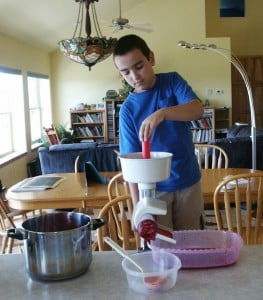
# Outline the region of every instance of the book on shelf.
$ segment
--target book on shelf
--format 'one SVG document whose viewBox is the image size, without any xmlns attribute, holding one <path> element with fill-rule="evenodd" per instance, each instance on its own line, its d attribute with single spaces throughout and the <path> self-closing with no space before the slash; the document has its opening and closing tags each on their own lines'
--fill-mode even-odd
<svg viewBox="0 0 263 300">
<path fill-rule="evenodd" d="M 92 117 L 88 112 L 85 117 L 87 123 L 93 123 L 94 121 Z"/>
<path fill-rule="evenodd" d="M 102 123 L 103 121 L 103 114 L 101 113 L 95 113 L 91 114 L 91 116 L 94 121 L 94 122 L 98 123 Z"/>
<path fill-rule="evenodd" d="M 202 118 L 200 119 L 202 126 L 201 127 L 205 128 L 209 128 L 209 126 L 207 122 L 206 118 Z"/>
<path fill-rule="evenodd" d="M 196 143 L 206 143 L 213 139 L 213 129 L 201 129 L 193 131 L 193 142 Z"/>
<path fill-rule="evenodd" d="M 78 117 L 78 121 L 81 123 L 86 123 L 86 119 L 82 116 L 80 115 L 76 116 Z"/>
<path fill-rule="evenodd" d="M 78 135 L 79 136 L 88 136 L 84 128 L 80 127 L 77 127 Z"/>
<path fill-rule="evenodd" d="M 12 191 L 16 192 L 37 191 L 41 191 L 49 189 L 52 189 L 59 185 L 64 179 L 65 181 L 65 177 L 61 176 L 41 175 L 39 176 L 38 176 L 26 179 L 21 183 L 13 190 Z"/>
</svg>

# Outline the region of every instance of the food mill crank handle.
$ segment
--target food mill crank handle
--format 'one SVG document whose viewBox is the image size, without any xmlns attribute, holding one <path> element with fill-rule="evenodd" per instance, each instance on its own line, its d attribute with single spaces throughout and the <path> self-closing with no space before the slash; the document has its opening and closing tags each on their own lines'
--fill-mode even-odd
<svg viewBox="0 0 263 300">
<path fill-rule="evenodd" d="M 142 155 L 143 159 L 150 159 L 150 141 L 148 140 L 144 141 L 142 143 Z"/>
</svg>

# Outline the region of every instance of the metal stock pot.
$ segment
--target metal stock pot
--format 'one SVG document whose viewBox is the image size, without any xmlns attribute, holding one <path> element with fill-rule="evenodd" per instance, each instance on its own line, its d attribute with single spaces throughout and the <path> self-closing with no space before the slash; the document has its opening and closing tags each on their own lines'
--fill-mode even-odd
<svg viewBox="0 0 263 300">
<path fill-rule="evenodd" d="M 87 271 L 92 260 L 91 237 L 91 231 L 104 225 L 103 219 L 92 219 L 87 215 L 81 213 L 67 212 L 55 212 L 28 219 L 22 223 L 22 228 L 8 229 L 7 236 L 15 239 L 24 240 L 24 247 L 26 262 L 26 269 L 31 279 L 38 280 L 60 280 L 75 277 Z"/>
</svg>

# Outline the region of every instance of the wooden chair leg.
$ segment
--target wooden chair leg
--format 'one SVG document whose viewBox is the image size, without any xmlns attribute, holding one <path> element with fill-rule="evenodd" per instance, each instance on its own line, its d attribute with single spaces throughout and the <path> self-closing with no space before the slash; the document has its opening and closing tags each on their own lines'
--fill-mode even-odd
<svg viewBox="0 0 263 300">
<path fill-rule="evenodd" d="M 14 244 L 14 240 L 11 238 L 7 238 L 8 242 L 7 253 L 10 254 L 12 253 L 13 248 Z"/>
<path fill-rule="evenodd" d="M 7 237 L 5 236 L 2 237 L 1 253 L 1 254 L 5 254 L 5 250 L 7 246 Z"/>
</svg>

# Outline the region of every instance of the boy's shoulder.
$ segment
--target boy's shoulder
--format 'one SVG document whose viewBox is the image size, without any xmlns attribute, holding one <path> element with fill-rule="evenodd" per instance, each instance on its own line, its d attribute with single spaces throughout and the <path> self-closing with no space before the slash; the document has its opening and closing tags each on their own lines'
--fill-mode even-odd
<svg viewBox="0 0 263 300">
<path fill-rule="evenodd" d="M 179 78 L 181 77 L 178 72 L 174 71 L 169 72 L 157 73 L 156 76 L 160 78 Z"/>
</svg>

